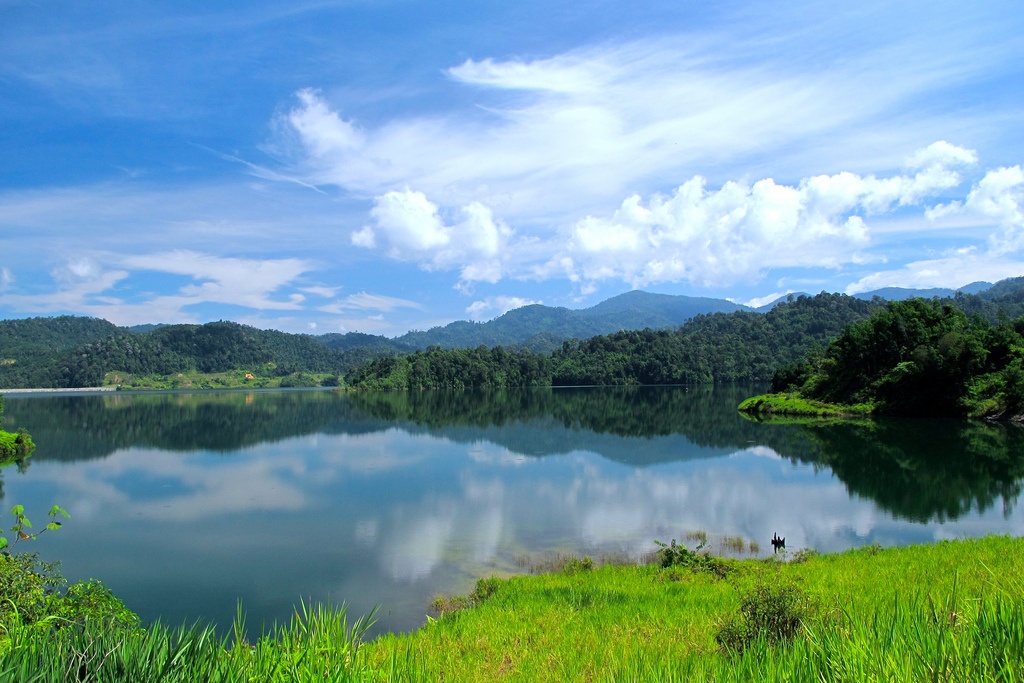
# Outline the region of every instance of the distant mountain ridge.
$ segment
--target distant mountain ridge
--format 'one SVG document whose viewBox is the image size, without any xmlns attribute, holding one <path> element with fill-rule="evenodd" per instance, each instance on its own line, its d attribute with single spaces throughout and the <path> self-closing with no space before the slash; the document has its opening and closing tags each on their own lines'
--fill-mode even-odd
<svg viewBox="0 0 1024 683">
<path fill-rule="evenodd" d="M 913 298 L 953 298 L 958 291 L 967 294 L 979 294 L 994 287 L 993 283 L 978 281 L 957 289 L 945 288 L 918 289 L 895 287 L 883 288 L 852 295 L 858 298 L 869 300 L 876 296 L 886 300 L 895 301 Z"/>
<path fill-rule="evenodd" d="M 482 323 L 459 321 L 425 331 L 410 332 L 392 340 L 400 347 L 410 350 L 439 346 L 446 348 L 462 348 L 479 346 L 521 346 L 536 351 L 550 350 L 565 340 L 575 338 L 582 339 L 623 330 L 642 329 L 661 329 L 681 325 L 697 315 L 753 309 L 721 299 L 659 294 L 634 290 L 611 298 L 585 309 L 572 309 L 534 304 L 511 310 L 493 320 Z"/>
</svg>

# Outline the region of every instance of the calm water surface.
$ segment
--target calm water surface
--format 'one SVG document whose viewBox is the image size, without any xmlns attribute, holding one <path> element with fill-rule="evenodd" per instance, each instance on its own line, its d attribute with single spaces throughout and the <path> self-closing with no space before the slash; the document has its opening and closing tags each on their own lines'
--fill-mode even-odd
<svg viewBox="0 0 1024 683">
<path fill-rule="evenodd" d="M 1024 474 L 1024 428 L 975 422 L 914 420 L 802 425 L 761 425 L 739 416 L 734 407 L 759 387 L 534 390 L 455 394 L 439 392 L 345 395 L 327 391 L 296 391 L 6 396 L 5 428 L 27 427 L 39 446 L 23 472 L 11 466 L 2 471 L 5 504 L 23 503 L 37 523 L 54 502 L 73 513 L 63 529 L 32 544 L 45 559 L 60 559 L 68 579 L 100 578 L 146 621 L 231 623 L 240 601 L 251 625 L 287 619 L 300 598 L 347 603 L 356 615 L 381 605 L 377 630 L 408 630 L 422 625 L 432 595 L 468 591 L 477 577 L 520 570 L 524 560 L 559 553 L 640 556 L 658 540 L 682 539 L 687 531 L 704 530 L 715 548 L 728 535 L 759 543 L 762 556 L 774 532 L 787 537 L 788 547 L 835 551 L 876 542 L 889 545 L 992 533 L 1024 534 L 1024 519 L 1017 506 Z"/>
</svg>

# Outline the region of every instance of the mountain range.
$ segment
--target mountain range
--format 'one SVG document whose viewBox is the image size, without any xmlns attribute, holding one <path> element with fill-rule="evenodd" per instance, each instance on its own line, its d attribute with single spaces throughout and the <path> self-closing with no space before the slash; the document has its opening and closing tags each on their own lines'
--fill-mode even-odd
<svg viewBox="0 0 1024 683">
<path fill-rule="evenodd" d="M 749 311 L 765 313 L 780 303 L 807 294 L 797 293 L 785 295 L 764 306 L 753 308 L 722 299 L 661 294 L 633 290 L 606 300 L 590 308 L 572 309 L 534 304 L 515 309 L 487 322 L 457 321 L 425 331 L 413 331 L 395 338 L 356 333 L 320 335 L 320 339 L 330 348 L 346 350 L 362 347 L 391 348 L 400 352 L 409 352 L 434 346 L 446 348 L 466 348 L 478 346 L 517 346 L 537 352 L 551 351 L 568 339 L 582 339 L 626 330 L 663 329 L 682 325 L 695 316 L 722 312 Z M 929 298 L 953 298 L 958 291 L 968 294 L 978 294 L 993 287 L 992 283 L 976 282 L 957 290 L 946 288 L 926 289 L 886 288 L 854 295 L 860 299 L 871 300 L 876 296 L 886 300 L 899 300 L 916 297 Z"/>
</svg>

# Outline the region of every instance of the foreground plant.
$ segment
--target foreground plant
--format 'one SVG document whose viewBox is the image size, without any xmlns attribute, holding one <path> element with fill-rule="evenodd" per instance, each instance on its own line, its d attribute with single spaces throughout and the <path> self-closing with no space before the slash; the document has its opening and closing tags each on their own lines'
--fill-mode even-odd
<svg viewBox="0 0 1024 683">
<path fill-rule="evenodd" d="M 146 628 L 120 628 L 92 620 L 71 628 L 55 628 L 41 633 L 38 629 L 20 628 L 12 629 L 10 648 L 0 656 L 0 679 L 38 683 L 95 682 L 142 682 L 191 683 L 197 681 L 249 682 L 362 681 L 377 678 L 367 665 L 361 651 L 362 642 L 374 619 L 372 614 L 349 625 L 345 608 L 308 607 L 304 603 L 289 624 L 273 629 L 251 645 L 246 641 L 244 619 L 240 611 L 230 635 L 218 636 L 213 625 L 169 628 L 158 623 Z"/>
</svg>

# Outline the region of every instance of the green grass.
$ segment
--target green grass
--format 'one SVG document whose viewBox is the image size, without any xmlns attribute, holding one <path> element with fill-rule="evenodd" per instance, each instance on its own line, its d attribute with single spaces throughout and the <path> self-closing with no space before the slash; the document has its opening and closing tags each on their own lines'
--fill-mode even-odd
<svg viewBox="0 0 1024 683">
<path fill-rule="evenodd" d="M 868 404 L 846 405 L 833 404 L 804 398 L 797 394 L 785 393 L 756 395 L 743 401 L 738 408 L 743 413 L 755 416 L 759 419 L 765 418 L 777 422 L 777 416 L 789 416 L 822 418 L 833 417 L 866 417 L 872 414 L 874 408 Z"/>
<path fill-rule="evenodd" d="M 31 437 L 27 432 L 21 431 L 16 433 L 0 431 L 0 465 L 5 465 L 17 460 L 28 457 L 36 447 Z"/>
<path fill-rule="evenodd" d="M 795 553 L 788 560 L 722 560 L 728 571 L 709 571 L 699 562 L 668 566 L 596 566 L 584 560 L 568 563 L 560 573 L 481 580 L 472 596 L 447 601 L 454 608 L 411 634 L 391 634 L 363 643 L 367 620 L 349 623 L 343 609 L 304 608 L 286 625 L 248 643 L 240 616 L 233 635 L 218 639 L 211 628 L 104 629 L 88 623 L 78 628 L 11 627 L 9 648 L 0 653 L 0 680 L 187 681 L 692 681 L 1022 681 L 1024 670 L 1024 540 L 1005 537 L 987 538 L 890 549 L 875 546 L 833 555 Z"/>
<path fill-rule="evenodd" d="M 803 561 L 787 563 L 758 560 L 729 561 L 733 569 L 722 579 L 713 574 L 674 567 L 604 567 L 588 572 L 513 578 L 499 582 L 491 596 L 471 608 L 447 615 L 408 635 L 387 635 L 367 645 L 370 662 L 409 661 L 415 665 L 405 680 L 493 681 L 634 680 L 871 680 L 870 670 L 877 680 L 996 680 L 1001 667 L 1018 679 L 1024 668 L 1024 569 L 1019 561 L 1024 541 L 1006 538 L 987 539 L 883 550 L 874 547 L 835 555 L 804 555 Z M 715 639 L 723 624 L 739 614 L 744 597 L 764 586 L 795 586 L 814 608 L 791 642 L 773 644 L 759 639 L 741 653 L 726 653 Z M 1002 655 L 988 656 L 990 646 Z"/>
</svg>

